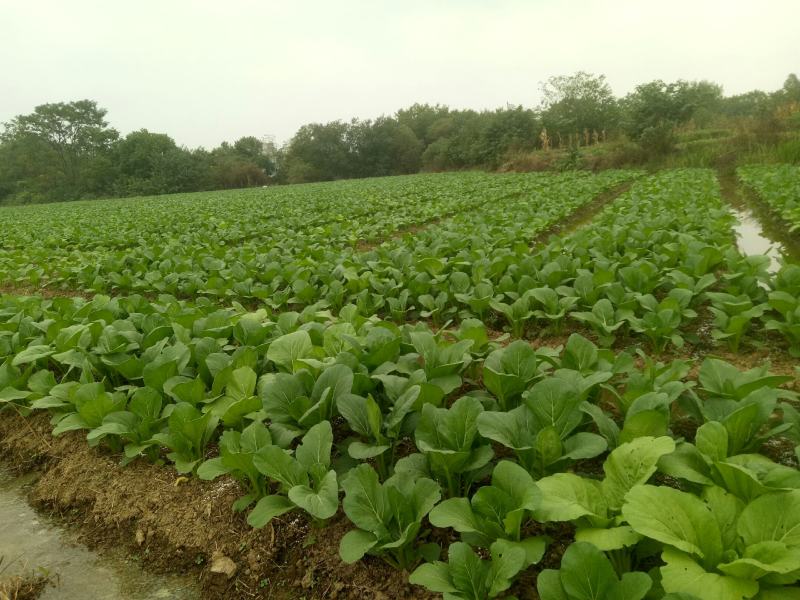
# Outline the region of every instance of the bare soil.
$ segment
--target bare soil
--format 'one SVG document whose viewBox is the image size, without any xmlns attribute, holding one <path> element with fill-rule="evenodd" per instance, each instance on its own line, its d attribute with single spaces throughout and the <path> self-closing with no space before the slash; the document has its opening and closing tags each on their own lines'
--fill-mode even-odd
<svg viewBox="0 0 800 600">
<path fill-rule="evenodd" d="M 80 530 L 82 541 L 92 548 L 122 546 L 155 572 L 181 573 L 198 578 L 205 599 L 268 598 L 279 600 L 324 598 L 393 600 L 436 597 L 425 590 L 408 584 L 406 576 L 373 556 L 353 565 L 343 564 L 338 556 L 339 540 L 352 527 L 341 513 L 324 529 L 312 529 L 302 517 L 290 513 L 258 531 L 246 525 L 244 514 L 234 512 L 230 506 L 243 493 L 237 482 L 227 477 L 210 482 L 178 477 L 174 469 L 138 461 L 122 468 L 114 455 L 89 447 L 80 432 L 72 432 L 53 439 L 46 414 L 27 418 L 6 412 L 0 420 L 0 458 L 19 471 L 38 470 L 39 476 L 30 493 L 30 502 L 37 508 L 66 520 Z"/>
</svg>

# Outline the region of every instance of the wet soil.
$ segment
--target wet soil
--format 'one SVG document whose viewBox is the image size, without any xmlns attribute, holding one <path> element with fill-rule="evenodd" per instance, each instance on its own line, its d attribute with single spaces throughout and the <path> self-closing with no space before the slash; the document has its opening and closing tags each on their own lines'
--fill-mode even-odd
<svg viewBox="0 0 800 600">
<path fill-rule="evenodd" d="M 327 598 L 392 600 L 437 597 L 407 583 L 407 576 L 374 557 L 348 566 L 338 558 L 338 542 L 351 526 L 341 513 L 324 529 L 311 529 L 303 517 L 290 513 L 257 531 L 246 525 L 244 514 L 234 512 L 231 505 L 243 493 L 237 482 L 226 477 L 210 482 L 178 477 L 174 469 L 137 461 L 123 468 L 115 455 L 89 448 L 79 431 L 53 438 L 46 414 L 25 418 L 5 411 L 0 420 L 0 458 L 22 471 L 37 470 L 39 477 L 30 487 L 29 501 L 38 509 L 67 521 L 78 529 L 80 541 L 92 548 L 123 548 L 154 573 L 178 573 L 197 582 L 203 599 L 268 598 L 279 600 Z"/>
<path fill-rule="evenodd" d="M 94 553 L 78 543 L 76 532 L 62 526 L 57 520 L 38 513 L 26 501 L 26 490 L 36 479 L 36 473 L 15 477 L 0 467 L 0 557 L 2 574 L 8 576 L 5 582 L 6 591 L 0 591 L 0 597 L 39 597 L 43 600 L 82 600 L 89 597 L 98 600 L 190 600 L 198 597 L 199 591 L 188 578 L 158 576 L 143 570 L 137 562 L 119 552 Z"/>
</svg>

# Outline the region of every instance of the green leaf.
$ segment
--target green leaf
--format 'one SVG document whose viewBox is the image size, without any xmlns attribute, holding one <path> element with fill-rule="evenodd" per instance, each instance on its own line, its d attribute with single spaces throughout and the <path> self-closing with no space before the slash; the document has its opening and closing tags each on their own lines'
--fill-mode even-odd
<svg viewBox="0 0 800 600">
<path fill-rule="evenodd" d="M 661 567 L 662 583 L 665 591 L 671 593 L 686 593 L 694 595 L 700 600 L 743 600 L 755 596 L 760 586 L 755 582 L 709 572 L 691 558 L 688 554 L 672 549 L 666 549 L 662 554 L 662 560 L 667 564 Z"/>
<path fill-rule="evenodd" d="M 264 527 L 269 521 L 276 517 L 286 513 L 295 508 L 295 504 L 286 497 L 277 495 L 272 495 L 261 498 L 248 516 L 247 521 L 250 526 L 256 528 Z"/>
<path fill-rule="evenodd" d="M 599 549 L 605 551 L 615 550 L 636 545 L 642 538 L 629 525 L 609 528 L 578 528 L 575 533 L 575 540 L 577 541 L 590 543 Z"/>
<path fill-rule="evenodd" d="M 409 575 L 409 583 L 422 586 L 433 592 L 446 593 L 457 592 L 458 590 L 454 585 L 450 577 L 450 570 L 448 564 L 436 561 L 435 563 L 428 563 L 421 565 Z"/>
<path fill-rule="evenodd" d="M 800 569 L 800 547 L 788 547 L 782 542 L 766 541 L 748 546 L 741 558 L 718 566 L 719 570 L 728 575 L 742 579 L 755 580 L 772 573 L 784 575 L 792 573 Z M 800 574 L 792 577 L 796 581 Z"/>
<path fill-rule="evenodd" d="M 705 564 L 713 567 L 718 563 L 722 553 L 722 542 L 719 527 L 710 510 L 704 502 L 693 495 L 670 488 L 647 485 L 640 485 L 633 488 L 627 495 L 622 511 L 624 518 L 637 533 L 703 559 Z"/>
<path fill-rule="evenodd" d="M 560 572 L 552 569 L 546 569 L 539 573 L 537 580 L 537 590 L 541 600 L 570 600 L 563 589 L 561 582 Z"/>
<path fill-rule="evenodd" d="M 774 541 L 781 542 L 788 546 L 800 546 L 800 490 L 796 491 L 782 492 L 762 496 L 752 501 L 743 509 L 737 524 L 737 530 L 743 541 L 747 546 L 766 541 Z"/>
<path fill-rule="evenodd" d="M 354 563 L 358 561 L 377 544 L 377 539 L 373 533 L 359 529 L 354 529 L 345 534 L 340 541 L 339 552 L 340 556 L 345 563 L 350 564 Z"/>
<path fill-rule="evenodd" d="M 368 464 L 362 464 L 348 472 L 341 484 L 346 494 L 342 504 L 345 512 L 349 519 L 359 528 L 371 532 L 380 531 L 389 520 L 391 511 L 386 493 L 380 484 L 377 473 Z"/>
<path fill-rule="evenodd" d="M 570 473 L 561 473 L 540 479 L 536 484 L 540 491 L 542 496 L 540 503 L 534 512 L 536 519 L 541 522 L 556 521 L 569 521 L 577 519 L 583 516 L 594 516 L 606 518 L 607 506 L 600 483 L 592 480 L 585 479 Z"/>
<path fill-rule="evenodd" d="M 312 469 L 315 465 L 322 465 L 326 467 L 330 465 L 330 460 L 331 448 L 333 441 L 333 434 L 330 422 L 323 421 L 310 428 L 302 440 L 295 453 L 296 460 L 308 471 Z"/>
<path fill-rule="evenodd" d="M 55 354 L 56 350 L 47 345 L 31 345 L 14 357 L 11 363 L 12 366 L 17 366 L 28 363 L 34 362 L 40 359 L 48 357 Z"/>
<path fill-rule="evenodd" d="M 316 491 L 305 485 L 292 487 L 288 492 L 288 496 L 291 501 L 317 519 L 326 520 L 335 515 L 338 509 L 338 486 L 336 472 L 331 470 L 324 476 Z"/>
<path fill-rule="evenodd" d="M 715 421 L 711 421 L 702 425 L 696 432 L 695 444 L 698 450 L 712 461 L 717 461 L 724 460 L 728 455 L 728 434 L 725 426 L 721 423 Z"/>
<path fill-rule="evenodd" d="M 460 533 L 467 532 L 476 532 L 481 530 L 481 522 L 474 512 L 468 498 L 454 498 L 446 499 L 432 509 L 429 515 L 429 519 L 432 525 L 441 528 L 452 528 Z"/>
<path fill-rule="evenodd" d="M 641 600 L 651 588 L 652 582 L 647 574 L 639 572 L 625 573 L 620 581 L 607 557 L 597 548 L 591 544 L 583 542 L 575 542 L 569 546 L 563 555 L 560 571 L 545 570 L 541 573 L 537 582 L 538 591 L 542 600 Z"/>
<path fill-rule="evenodd" d="M 294 371 L 294 364 L 296 360 L 303 358 L 309 355 L 313 347 L 312 341 L 307 331 L 303 330 L 299 330 L 294 332 L 284 335 L 276 339 L 270 344 L 266 354 L 267 358 L 285 371 L 290 373 Z"/>
<path fill-rule="evenodd" d="M 497 551 L 505 553 L 508 549 L 522 549 L 525 553 L 525 560 L 523 568 L 526 568 L 531 565 L 538 563 L 543 557 L 547 547 L 548 538 L 537 536 L 523 539 L 519 541 L 499 539 L 492 544 L 492 548 Z"/>
<path fill-rule="evenodd" d="M 277 446 L 267 446 L 253 457 L 253 465 L 263 474 L 272 479 L 281 483 L 287 491 L 295 486 L 308 485 L 308 477 L 305 469 L 289 453 Z"/>
<path fill-rule="evenodd" d="M 525 403 L 531 410 L 538 425 L 538 429 L 542 429 L 548 426 L 554 427 L 562 439 L 579 425 L 583 417 L 578 408 L 583 400 L 580 392 L 572 383 L 557 377 L 551 377 L 535 384 L 527 393 Z"/>
<path fill-rule="evenodd" d="M 602 483 L 602 490 L 607 502 L 609 509 L 617 511 L 621 508 L 626 494 L 637 485 L 646 483 L 657 469 L 657 463 L 662 456 L 672 453 L 675 449 L 675 442 L 670 437 L 642 437 L 621 445 L 610 453 L 603 466 L 605 477 Z"/>
<path fill-rule="evenodd" d="M 221 456 L 204 461 L 198 468 L 197 473 L 198 477 L 203 480 L 212 480 L 222 475 L 227 474 L 231 470 L 224 466 Z"/>
<path fill-rule="evenodd" d="M 367 460 L 383 454 L 391 447 L 387 445 L 377 445 L 367 444 L 357 441 L 351 443 L 347 449 L 349 456 L 357 460 Z"/>
</svg>

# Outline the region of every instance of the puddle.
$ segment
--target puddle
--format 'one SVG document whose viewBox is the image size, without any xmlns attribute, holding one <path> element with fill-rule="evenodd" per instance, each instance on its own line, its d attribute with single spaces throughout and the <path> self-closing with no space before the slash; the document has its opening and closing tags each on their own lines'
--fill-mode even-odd
<svg viewBox="0 0 800 600">
<path fill-rule="evenodd" d="M 780 267 L 780 259 L 784 256 L 785 252 L 782 244 L 769 238 L 764 235 L 764 229 L 758 219 L 749 211 L 731 207 L 731 210 L 738 220 L 738 224 L 734 227 L 736 234 L 738 248 L 743 255 L 765 255 L 770 258 L 769 273 L 776 273 Z"/>
<path fill-rule="evenodd" d="M 40 596 L 41 600 L 154 600 L 187 600 L 200 597 L 200 589 L 185 577 L 152 575 L 144 570 L 134 561 L 116 552 L 96 553 L 77 543 L 75 534 L 33 510 L 26 501 L 25 488 L 31 478 L 15 478 L 0 467 L 0 574 L 4 576 L 40 572 L 50 575 L 56 587 L 48 586 Z"/>
</svg>

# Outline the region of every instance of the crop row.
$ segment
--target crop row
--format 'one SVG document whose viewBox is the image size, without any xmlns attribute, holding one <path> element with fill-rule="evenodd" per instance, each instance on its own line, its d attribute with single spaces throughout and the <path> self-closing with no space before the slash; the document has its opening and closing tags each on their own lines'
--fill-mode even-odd
<svg viewBox="0 0 800 600">
<path fill-rule="evenodd" d="M 45 245 L 54 250 L 73 248 L 120 248 L 171 241 L 176 238 L 184 242 L 209 242 L 228 243 L 250 238 L 278 239 L 288 234 L 318 227 L 333 227 L 344 222 L 358 239 L 384 233 L 386 227 L 412 224 L 469 206 L 481 195 L 492 197 L 503 192 L 515 177 L 491 179 L 476 173 L 456 175 L 402 177 L 217 192 L 171 195 L 139 198 L 54 204 L 8 208 L 2 214 L 4 221 L 14 221 L 16 228 L 3 228 L 0 238 L 2 247 L 23 249 L 35 243 Z"/>
<path fill-rule="evenodd" d="M 405 227 L 465 211 L 488 216 L 495 210 L 508 215 L 525 206 L 525 213 L 536 215 L 526 229 L 543 228 L 614 184 L 630 176 L 620 171 L 601 174 L 554 174 L 502 175 L 467 174 L 383 179 L 376 182 L 336 183 L 329 187 L 305 186 L 241 193 L 229 201 L 214 197 L 195 206 L 189 203 L 194 196 L 187 196 L 175 207 L 167 199 L 157 199 L 140 208 L 143 218 L 135 215 L 136 200 L 122 212 L 106 212 L 108 219 L 97 220 L 105 244 L 113 245 L 118 224 L 121 231 L 127 229 L 134 235 L 119 248 L 102 246 L 85 250 L 82 243 L 71 240 L 75 229 L 59 229 L 57 221 L 64 209 L 36 212 L 39 222 L 25 234 L 25 214 L 1 211 L 0 217 L 24 222 L 18 244 L 0 254 L 0 278 L 17 284 L 62 286 L 98 292 L 168 293 L 186 297 L 201 295 L 231 299 L 257 299 L 296 304 L 305 303 L 322 263 L 328 271 L 359 256 L 358 241 L 379 241 Z M 41 231 L 54 231 L 57 247 L 33 243 L 31 238 Z M 268 199 L 277 194 L 283 196 L 274 216 Z M 76 206 L 72 218 L 86 210 L 95 211 L 97 204 Z M 258 204 L 247 200 L 254 194 L 265 194 Z M 340 283 L 347 281 L 340 267 L 336 272 Z M 227 233 L 233 226 L 238 232 L 234 237 Z"/>
<path fill-rule="evenodd" d="M 539 235 L 602 192 L 640 174 L 633 172 L 496 176 L 472 174 L 391 179 L 289 188 L 273 222 L 260 236 L 235 242 L 217 237 L 219 218 L 245 229 L 253 225 L 241 216 L 248 202 L 244 196 L 231 195 L 230 208 L 218 198 L 200 202 L 195 212 L 204 224 L 177 237 L 161 236 L 149 220 L 158 215 L 166 221 L 165 232 L 180 225 L 169 202 L 185 206 L 186 199 L 140 200 L 144 205 L 140 247 L 118 249 L 65 247 L 61 249 L 32 246 L 0 250 L 0 277 L 23 284 L 49 282 L 88 290 L 210 297 L 220 301 L 257 300 L 275 311 L 311 306 L 335 312 L 352 303 L 363 314 L 378 314 L 399 323 L 425 319 L 437 326 L 475 317 L 520 337 L 590 328 L 601 346 L 612 346 L 617 338 L 644 338 L 655 352 L 685 343 L 726 343 L 734 352 L 749 335 L 763 339 L 765 328 L 782 334 L 794 355 L 800 354 L 800 270 L 791 264 L 775 275 L 768 273 L 766 256 L 742 256 L 734 246 L 733 217 L 724 205 L 714 173 L 707 170 L 674 170 L 639 178 L 588 225 L 534 244 Z M 97 205 L 77 204 L 71 213 L 63 208 L 41 209 L 39 226 L 8 235 L 22 243 L 51 220 L 58 235 L 69 237 L 75 229 L 69 222 Z M 391 237 L 364 249 L 355 242 L 435 217 L 443 219 L 410 235 Z M 136 231 L 135 218 L 121 212 L 130 231 Z M 336 193 L 353 189 L 350 199 L 338 203 Z M 317 219 L 333 219 L 327 227 L 313 226 Z M 65 214 L 62 230 L 55 220 Z M 367 215 L 359 203 L 372 207 Z M 0 211 L 0 217 L 18 213 Z"/>
<path fill-rule="evenodd" d="M 800 228 L 800 167 L 787 165 L 756 165 L 738 168 L 737 175 L 742 182 L 757 192 L 760 198 L 768 204 L 774 212 L 791 225 L 791 232 Z"/>
<path fill-rule="evenodd" d="M 287 303 L 312 304 L 335 310 L 351 302 L 364 314 L 379 313 L 398 322 L 425 318 L 437 325 L 470 318 L 493 321 L 519 338 L 531 332 L 560 334 L 565 327 L 588 326 L 603 346 L 611 346 L 618 336 L 642 337 L 659 353 L 669 345 L 682 346 L 686 337 L 698 344 L 701 325 L 710 331 L 711 341 L 725 342 L 734 352 L 748 332 L 758 333 L 765 327 L 782 332 L 795 354 L 800 352 L 800 315 L 796 292 L 800 291 L 800 269 L 787 264 L 775 277 L 766 271 L 770 260 L 762 256 L 742 256 L 736 248 L 732 229 L 735 219 L 723 203 L 715 175 L 709 170 L 676 170 L 639 179 L 586 226 L 531 247 L 533 232 L 542 228 L 531 205 L 528 212 L 515 205 L 492 207 L 491 214 L 461 214 L 430 228 L 352 256 L 350 262 L 333 255 L 318 259 L 315 268 L 305 272 L 303 279 L 275 289 L 267 302 L 279 309 Z"/>
<path fill-rule="evenodd" d="M 308 269 L 324 256 L 328 262 L 341 263 L 357 252 L 357 242 L 379 241 L 404 228 L 472 209 L 485 213 L 488 206 L 534 205 L 542 214 L 537 223 L 562 215 L 629 175 L 616 172 L 597 176 L 586 174 L 537 174 L 496 176 L 481 174 L 436 175 L 372 180 L 365 182 L 336 182 L 325 187 L 317 185 L 243 191 L 227 195 L 209 194 L 127 201 L 127 204 L 83 203 L 68 207 L 41 207 L 0 211 L 0 220 L 12 226 L 2 227 L 4 238 L 0 259 L 0 277 L 20 285 L 47 285 L 94 291 L 165 293 L 186 296 L 203 295 L 236 299 L 270 298 L 277 290 L 286 290 L 285 298 L 292 297 L 292 285 L 303 286 Z"/>
<path fill-rule="evenodd" d="M 96 296 L 93 300 L 2 297 L 0 305 L 0 408 L 20 412 L 49 411 L 55 435 L 82 429 L 91 446 L 104 445 L 119 453 L 123 460 L 170 461 L 178 471 L 210 480 L 226 474 L 241 482 L 243 496 L 235 505 L 256 528 L 287 512 L 303 512 L 321 528 L 341 510 L 353 527 L 341 540 L 340 555 L 348 563 L 370 554 L 411 572 L 410 580 L 453 599 L 482 600 L 500 595 L 550 551 L 551 535 L 569 525 L 561 569 L 538 572 L 537 589 L 542 600 L 597 598 L 740 599 L 774 600 L 800 598 L 800 473 L 757 452 L 771 439 L 800 444 L 800 422 L 795 393 L 783 387 L 793 378 L 771 375 L 764 366 L 743 372 L 722 360 L 706 359 L 693 379 L 690 361 L 658 362 L 643 354 L 613 353 L 574 333 L 561 349 L 535 349 L 522 340 L 503 346 L 489 340 L 483 322 L 465 318 L 457 329 L 434 333 L 422 324 L 400 326 L 344 307 L 337 316 L 313 308 L 276 315 L 167 300 Z M 450 539 L 445 562 L 435 539 Z M 213 441 L 219 456 L 207 455 Z"/>
</svg>

